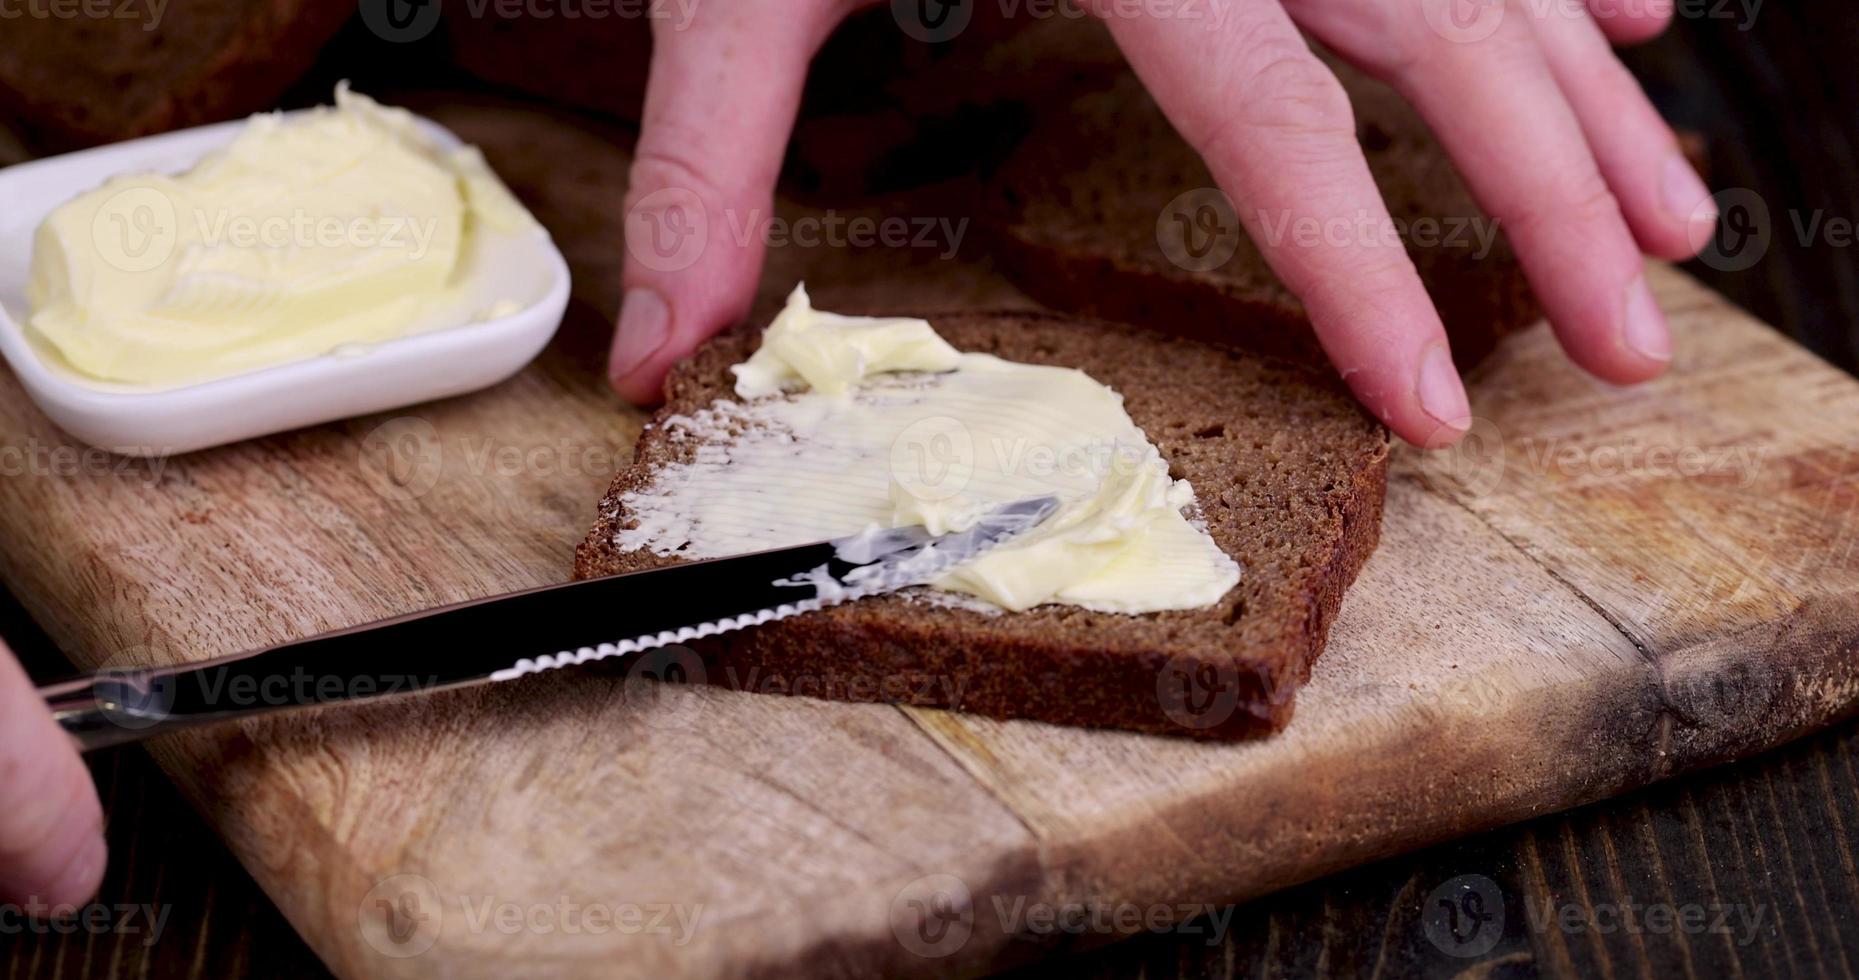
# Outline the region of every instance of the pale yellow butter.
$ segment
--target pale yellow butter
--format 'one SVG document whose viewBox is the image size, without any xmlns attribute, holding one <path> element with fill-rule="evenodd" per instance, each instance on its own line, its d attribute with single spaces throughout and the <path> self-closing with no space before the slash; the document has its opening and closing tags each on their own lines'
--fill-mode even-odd
<svg viewBox="0 0 1859 980">
<path fill-rule="evenodd" d="M 849 535 L 871 526 L 924 525 L 937 534 L 966 527 L 981 513 L 1003 503 L 1046 494 L 1058 494 L 1062 506 L 1045 522 L 934 583 L 1012 611 L 1059 602 L 1103 611 L 1134 613 L 1210 606 L 1238 582 L 1241 570 L 1190 517 L 1195 502 L 1190 484 L 1170 478 L 1166 462 L 1124 410 L 1121 396 L 1078 370 L 1016 363 L 986 354 L 956 352 L 923 320 L 844 318 L 815 311 L 798 288 L 755 356 L 737 368 L 739 402 L 722 402 L 692 417 L 673 419 L 671 436 L 702 441 L 694 461 L 664 468 L 649 488 L 629 494 L 623 503 L 638 523 L 618 533 L 618 545 L 702 559 Z M 810 374 L 833 384 L 826 390 L 811 386 Z"/>
<path fill-rule="evenodd" d="M 79 372 L 104 380 L 158 386 L 188 383 L 364 345 L 473 318 L 452 308 L 465 301 L 456 288 L 475 236 L 525 233 L 534 221 L 494 176 L 475 147 L 446 152 L 433 145 L 406 111 L 383 106 L 342 86 L 334 104 L 297 117 L 254 116 L 231 144 L 178 175 L 140 174 L 119 177 L 56 208 L 37 230 L 28 289 L 30 330 Z"/>
<path fill-rule="evenodd" d="M 948 371 L 956 368 L 960 354 L 920 319 L 850 316 L 813 309 L 803 284 L 795 288 L 783 310 L 764 332 L 760 348 L 744 363 L 733 367 L 736 394 L 746 398 L 774 394 L 789 388 L 802 388 L 832 395 L 842 394 L 869 375 L 902 371 Z"/>
</svg>

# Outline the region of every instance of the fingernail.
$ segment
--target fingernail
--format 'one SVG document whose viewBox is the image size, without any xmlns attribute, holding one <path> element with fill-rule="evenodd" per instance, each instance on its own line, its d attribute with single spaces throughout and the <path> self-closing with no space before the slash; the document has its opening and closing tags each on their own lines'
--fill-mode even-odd
<svg viewBox="0 0 1859 980">
<path fill-rule="evenodd" d="M 1668 325 L 1643 274 L 1626 290 L 1622 341 L 1627 348 L 1646 359 L 1662 362 L 1670 361 L 1672 355 L 1672 344 Z"/>
<path fill-rule="evenodd" d="M 1424 354 L 1418 375 L 1416 390 L 1422 409 L 1437 422 L 1457 432 L 1469 430 L 1471 423 L 1469 405 L 1463 385 L 1446 347 L 1442 345 L 1434 345 Z"/>
<path fill-rule="evenodd" d="M 48 899 L 54 905 L 82 905 L 94 897 L 100 884 L 107 858 L 107 846 L 104 838 L 99 832 L 88 839 L 48 887 Z"/>
<path fill-rule="evenodd" d="M 1689 224 L 1714 224 L 1718 216 L 1718 210 L 1709 189 L 1681 153 L 1675 152 L 1667 159 L 1662 180 L 1662 193 L 1664 206 L 1672 215 Z"/>
<path fill-rule="evenodd" d="M 634 288 L 624 295 L 616 339 L 609 361 L 609 376 L 616 380 L 626 377 L 652 357 L 665 343 L 669 335 L 670 311 L 662 297 L 654 289 Z"/>
</svg>

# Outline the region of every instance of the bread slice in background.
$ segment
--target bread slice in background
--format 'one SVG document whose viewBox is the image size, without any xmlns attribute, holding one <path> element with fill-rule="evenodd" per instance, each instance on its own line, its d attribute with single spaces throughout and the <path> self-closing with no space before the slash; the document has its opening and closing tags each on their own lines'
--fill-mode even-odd
<svg viewBox="0 0 1859 980">
<path fill-rule="evenodd" d="M 1029 128 L 1037 107 L 1110 84 L 1124 68 L 1122 59 L 1101 20 L 1067 16 L 1033 16 L 1027 7 L 1011 13 L 997 3 L 968 4 L 969 18 L 959 36 L 931 44 L 902 31 L 889 4 L 854 12 L 839 25 L 812 62 L 786 159 L 785 190 L 845 205 L 848 198 L 913 188 L 997 165 Z M 652 43 L 653 19 L 636 16 L 565 18 L 466 16 L 446 16 L 445 35 L 452 64 L 474 77 L 511 91 L 594 113 L 632 126 L 640 122 Z M 682 9 L 674 3 L 663 8 L 662 30 L 677 31 Z"/>
<path fill-rule="evenodd" d="M 462 3 L 442 21 L 449 57 L 456 67 L 480 80 L 511 91 L 544 99 L 551 104 L 589 111 L 613 121 L 637 125 L 643 114 L 643 101 L 653 43 L 651 19 L 639 16 L 608 16 L 602 17 L 468 16 Z"/>
<path fill-rule="evenodd" d="M 1130 416 L 1158 446 L 1175 476 L 1192 482 L 1213 540 L 1243 566 L 1241 581 L 1213 608 L 1126 616 L 1051 604 L 1020 613 L 989 613 L 937 600 L 925 590 L 870 599 L 695 642 L 708 683 L 751 690 L 930 705 L 994 716 L 1215 739 L 1251 738 L 1281 729 L 1291 716 L 1294 692 L 1306 681 L 1347 587 L 1377 543 L 1389 453 L 1388 436 L 1329 375 L 1286 363 L 1121 326 L 1036 313 L 962 313 L 929 319 L 954 346 L 1023 362 L 1077 367 L 1121 393 Z M 631 519 L 621 502 L 626 492 L 651 485 L 661 467 L 692 458 L 698 445 L 670 437 L 664 420 L 734 395 L 729 368 L 758 346 L 758 336 L 736 332 L 711 341 L 667 379 L 667 403 L 637 443 L 634 465 L 619 472 L 577 557 L 576 576 L 582 578 L 670 565 L 676 557 L 616 549 L 614 533 Z"/>
<path fill-rule="evenodd" d="M 1126 76 L 1109 91 L 1082 96 L 1067 111 L 1051 115 L 1015 152 L 997 178 L 1007 217 L 996 229 L 996 257 L 1004 272 L 1033 297 L 1056 309 L 1214 339 L 1304 361 L 1322 358 L 1301 303 L 1279 281 L 1220 195 L 1200 156 L 1179 136 L 1134 76 Z M 1406 247 L 1443 318 L 1458 364 L 1467 368 L 1491 351 L 1502 336 L 1535 322 L 1541 314 L 1509 245 L 1481 210 L 1419 116 L 1391 89 L 1332 58 L 1328 60 L 1355 104 L 1359 141 L 1392 216 L 1399 220 L 1429 219 L 1439 228 L 1439 245 Z M 1218 220 L 1232 257 L 1210 269 L 1186 249 L 1176 214 Z M 1195 228 L 1193 246 L 1214 259 L 1204 228 Z M 1475 231 L 1492 236 L 1489 251 L 1481 255 Z M 1453 228 L 1465 229 L 1457 244 L 1449 237 Z M 1224 211 L 1202 211 L 1211 201 Z"/>
<path fill-rule="evenodd" d="M 358 9 L 352 0 L 170 0 L 164 4 L 137 2 L 108 4 L 112 16 L 20 16 L 0 22 L 0 109 L 15 119 L 38 149 L 49 151 L 98 144 L 239 117 L 269 108 L 315 61 L 322 47 Z"/>
</svg>

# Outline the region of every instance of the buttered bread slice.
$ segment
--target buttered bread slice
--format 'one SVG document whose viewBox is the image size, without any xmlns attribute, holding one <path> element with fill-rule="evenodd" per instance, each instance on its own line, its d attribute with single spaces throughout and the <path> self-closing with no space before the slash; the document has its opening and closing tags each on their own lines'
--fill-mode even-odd
<svg viewBox="0 0 1859 980">
<path fill-rule="evenodd" d="M 907 425 L 822 396 L 790 370 L 786 393 L 770 388 L 767 354 L 740 372 L 764 342 L 760 334 L 736 333 L 712 340 L 667 379 L 667 403 L 640 438 L 632 466 L 618 473 L 575 563 L 578 578 L 648 569 L 763 541 L 765 534 L 813 534 L 849 520 L 959 522 L 980 495 L 1016 493 L 1028 466 L 1044 466 L 1068 502 L 1047 537 L 968 580 L 872 598 L 692 643 L 708 683 L 763 692 L 935 706 L 994 716 L 1207 738 L 1246 738 L 1284 726 L 1347 587 L 1377 541 L 1389 450 L 1387 435 L 1332 378 L 1286 363 L 1110 324 L 1023 313 L 966 313 L 927 318 L 950 352 L 915 347 L 884 389 L 837 396 L 908 401 L 920 385 L 926 408 Z M 994 370 L 1000 364 L 1044 367 L 1024 372 L 1028 389 L 1056 399 L 1075 369 L 1112 393 L 1095 402 L 1085 390 L 1055 413 L 1028 406 L 1030 446 L 1014 445 L 1010 421 L 986 422 L 1017 407 L 989 402 L 976 416 L 949 409 L 947 386 L 967 404 L 998 389 L 955 384 L 937 370 Z M 1081 471 L 1051 464 L 1075 456 L 1059 421 L 1067 412 L 1115 446 Z M 810 447 L 807 425 L 833 413 L 877 429 Z M 761 481 L 788 482 L 806 505 L 783 512 L 749 493 Z M 955 490 L 943 492 L 945 467 L 1003 452 L 1011 466 L 967 473 Z M 832 357 L 788 338 L 819 384 L 835 388 Z M 769 477 L 766 462 L 781 451 L 813 463 Z M 787 531 L 782 513 L 803 514 L 819 527 Z M 861 472 L 866 457 L 879 458 L 883 472 Z M 1118 394 L 1129 428 L 1116 429 Z M 744 433 L 758 425 L 779 431 L 765 437 Z"/>
</svg>

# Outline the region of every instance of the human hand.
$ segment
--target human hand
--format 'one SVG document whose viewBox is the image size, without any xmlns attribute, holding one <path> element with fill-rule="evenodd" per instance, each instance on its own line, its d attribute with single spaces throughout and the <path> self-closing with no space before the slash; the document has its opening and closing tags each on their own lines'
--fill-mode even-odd
<svg viewBox="0 0 1859 980">
<path fill-rule="evenodd" d="M 1081 0 L 1097 10 L 1162 109 L 1205 160 L 1276 272 L 1303 301 L 1326 352 L 1362 402 L 1404 439 L 1431 447 L 1454 442 L 1470 424 L 1469 409 L 1440 320 L 1404 249 L 1380 248 L 1381 236 L 1315 245 L 1266 236 L 1262 223 L 1344 222 L 1386 229 L 1392 221 L 1368 172 L 1344 90 L 1298 35 L 1298 26 L 1405 95 L 1431 124 L 1483 207 L 1505 228 L 1565 350 L 1581 367 L 1610 382 L 1632 383 L 1656 376 L 1672 356 L 1669 331 L 1643 276 L 1642 251 L 1673 260 L 1689 256 L 1707 239 L 1716 217 L 1708 191 L 1680 154 L 1676 139 L 1608 46 L 1656 35 L 1670 18 L 1670 0 L 1510 0 L 1229 0 L 1218 23 L 1165 14 L 1190 8 Z M 627 293 L 609 369 L 617 391 L 635 402 L 653 402 L 666 370 L 705 338 L 744 315 L 752 299 L 764 249 L 758 236 L 732 237 L 726 215 L 766 214 L 809 59 L 854 1 L 742 2 L 707 5 L 685 31 L 659 31 L 628 203 Z M 650 249 L 632 237 L 693 214 L 708 221 L 695 255 L 646 265 Z"/>
<path fill-rule="evenodd" d="M 50 715 L 36 689 L 5 645 L 0 643 L 0 902 L 49 906 L 82 905 L 95 894 L 104 873 L 106 858 L 101 807 L 89 774 L 76 748 Z"/>
</svg>

